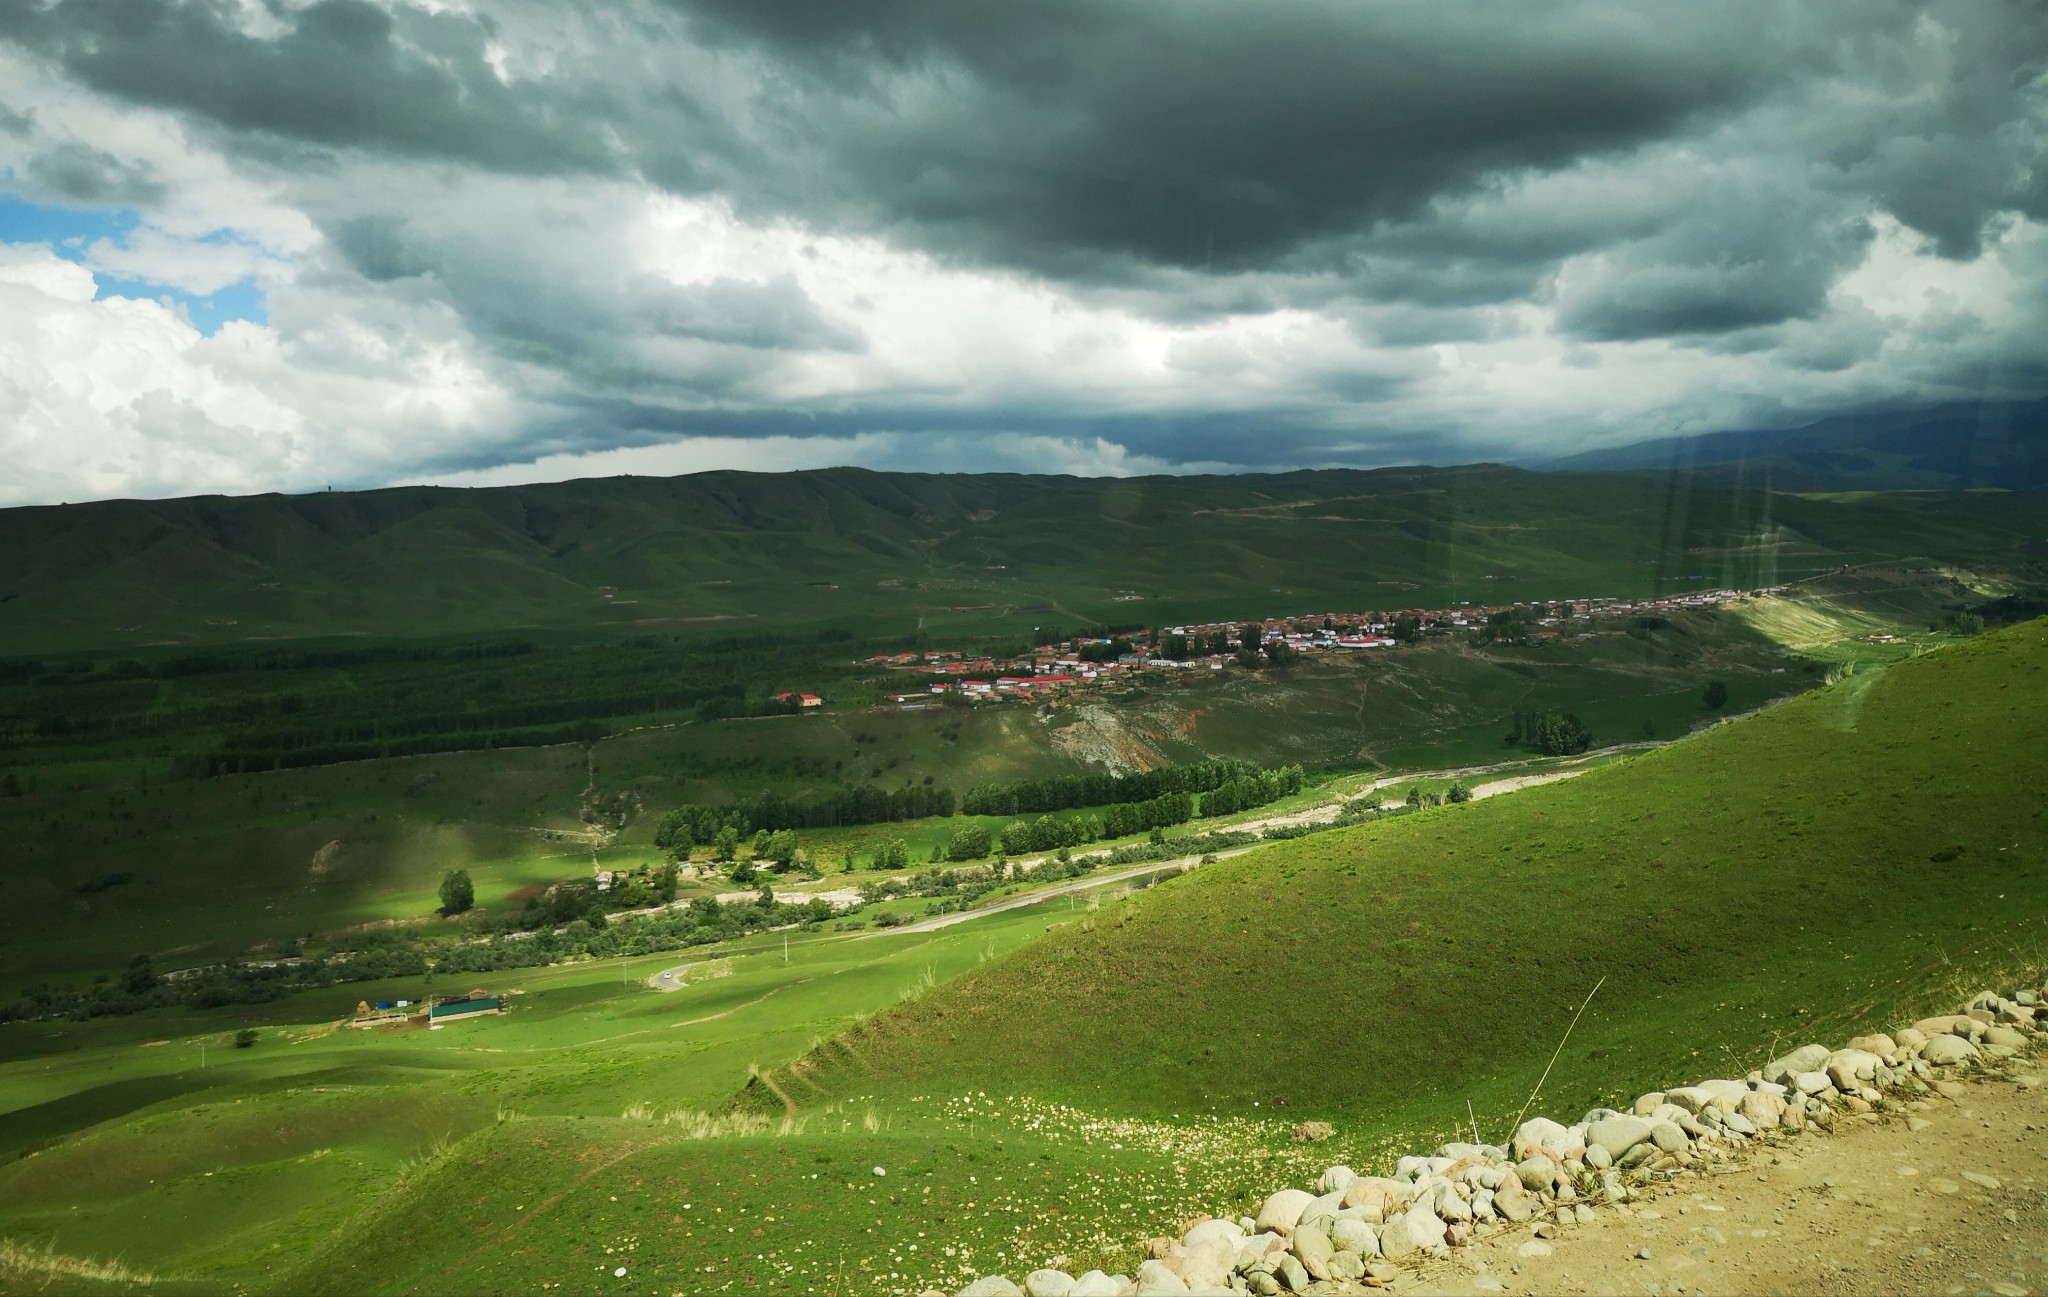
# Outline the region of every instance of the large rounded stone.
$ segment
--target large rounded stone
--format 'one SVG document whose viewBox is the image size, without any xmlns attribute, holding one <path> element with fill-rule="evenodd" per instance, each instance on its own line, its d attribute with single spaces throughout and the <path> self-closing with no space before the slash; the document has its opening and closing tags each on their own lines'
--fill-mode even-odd
<svg viewBox="0 0 2048 1297">
<path fill-rule="evenodd" d="M 1370 1258 L 1378 1254 L 1378 1239 L 1376 1231 L 1363 1220 L 1353 1217 L 1341 1217 L 1331 1223 L 1329 1234 L 1332 1244 L 1340 1251 L 1349 1251 L 1363 1258 Z"/>
<path fill-rule="evenodd" d="M 1422 1247 L 1433 1248 L 1444 1242 L 1448 1225 L 1426 1205 L 1419 1202 L 1403 1213 L 1402 1221 L 1417 1244 Z"/>
<path fill-rule="evenodd" d="M 1394 1213 L 1411 1198 L 1412 1186 L 1402 1182 L 1379 1176 L 1359 1176 L 1346 1186 L 1341 1202 L 1344 1209 L 1362 1209 L 1369 1220 L 1383 1220 Z"/>
<path fill-rule="evenodd" d="M 1781 1120 L 1786 1104 L 1781 1095 L 1759 1090 L 1746 1095 L 1738 1111 L 1756 1127 L 1763 1128 L 1778 1124 Z"/>
<path fill-rule="evenodd" d="M 1297 1222 L 1297 1226 L 1316 1220 L 1334 1216 L 1342 1207 L 1343 1194 L 1342 1190 L 1323 1194 L 1312 1200 L 1303 1210 Z"/>
<path fill-rule="evenodd" d="M 1379 1231 L 1381 1253 L 1387 1260 L 1398 1260 L 1418 1251 L 1422 1245 L 1408 1226 L 1406 1219 L 1402 1217 L 1389 1222 Z"/>
<path fill-rule="evenodd" d="M 1921 1020 L 1913 1025 L 1913 1029 L 1930 1039 L 1946 1035 L 1975 1037 L 1985 1025 L 1966 1015 L 1944 1015 Z"/>
<path fill-rule="evenodd" d="M 1603 1148 L 1617 1161 L 1635 1147 L 1651 1137 L 1653 1123 L 1646 1119 L 1618 1114 L 1601 1118 L 1589 1125 L 1586 1144 Z"/>
<path fill-rule="evenodd" d="M 1562 1162 L 1583 1156 L 1586 1143 L 1569 1129 L 1550 1119 L 1538 1117 L 1524 1122 L 1516 1131 L 1510 1146 L 1514 1157 L 1519 1161 L 1535 1156 L 1549 1157 L 1553 1162 Z"/>
<path fill-rule="evenodd" d="M 1325 1194 L 1333 1192 L 1341 1193 L 1347 1188 L 1351 1181 L 1357 1178 L 1357 1173 L 1349 1167 L 1340 1164 L 1327 1169 L 1318 1180 L 1317 1187 L 1319 1192 Z"/>
<path fill-rule="evenodd" d="M 1834 1052 L 1823 1069 L 1835 1086 L 1846 1093 L 1854 1091 L 1874 1077 L 1876 1069 L 1883 1062 L 1878 1055 L 1858 1049 L 1842 1049 Z"/>
<path fill-rule="evenodd" d="M 1289 1254 L 1282 1257 L 1275 1269 L 1275 1273 L 1287 1290 L 1297 1293 L 1303 1293 L 1313 1281 L 1299 1261 Z"/>
<path fill-rule="evenodd" d="M 1676 1123 L 1666 1120 L 1652 1124 L 1648 1138 L 1659 1150 L 1666 1152 L 1675 1152 L 1689 1147 L 1689 1140 L 1685 1131 Z"/>
<path fill-rule="evenodd" d="M 1523 1186 L 1530 1191 L 1540 1193 L 1549 1192 L 1559 1173 L 1555 1162 L 1546 1156 L 1536 1155 L 1528 1158 L 1515 1166 L 1515 1173 Z"/>
<path fill-rule="evenodd" d="M 1027 1275 L 1022 1286 L 1024 1297 L 1070 1297 L 1075 1284 L 1074 1278 L 1062 1271 L 1048 1268 L 1034 1271 Z"/>
<path fill-rule="evenodd" d="M 1227 1243 L 1234 1251 L 1245 1243 L 1245 1233 L 1235 1221 L 1218 1218 L 1212 1218 L 1198 1223 L 1187 1231 L 1182 1240 L 1183 1246 L 1191 1249 L 1201 1244 L 1214 1240 L 1220 1240 Z"/>
<path fill-rule="evenodd" d="M 1204 1292 L 1227 1288 L 1237 1260 L 1237 1246 L 1227 1239 L 1211 1238 L 1188 1248 L 1179 1265 L 1179 1277 L 1191 1292 Z"/>
<path fill-rule="evenodd" d="M 1284 1189 L 1273 1194 L 1265 1201 L 1256 1219 L 1255 1228 L 1259 1231 L 1289 1232 L 1298 1224 L 1303 1211 L 1316 1200 L 1314 1196 L 1298 1189 Z"/>
<path fill-rule="evenodd" d="M 1979 1053 L 1977 1047 L 1964 1037 L 1956 1035 L 1937 1035 L 1930 1038 L 1920 1051 L 1920 1057 L 1931 1065 L 1939 1067 L 1960 1065 L 1975 1060 Z"/>
<path fill-rule="evenodd" d="M 1177 1274 L 1158 1260 L 1148 1260 L 1140 1265 L 1135 1281 L 1136 1297 L 1186 1297 L 1191 1291 Z"/>
<path fill-rule="evenodd" d="M 1782 1082 L 1789 1076 L 1817 1070 L 1823 1066 L 1831 1051 L 1825 1045 L 1809 1044 L 1766 1064 L 1762 1070 L 1762 1076 L 1767 1081 Z"/>
<path fill-rule="evenodd" d="M 1291 1244 L 1292 1253 L 1313 1279 L 1324 1280 L 1333 1278 L 1329 1263 L 1336 1250 L 1330 1238 L 1319 1222 L 1302 1224 L 1296 1228 Z"/>
<path fill-rule="evenodd" d="M 1067 1297 L 1119 1297 L 1122 1288 L 1115 1279 L 1099 1270 L 1090 1270 L 1077 1278 Z"/>
<path fill-rule="evenodd" d="M 976 1280 L 960 1291 L 957 1297 L 1023 1297 L 1023 1291 L 1006 1277 L 997 1275 L 984 1277 Z"/>
</svg>

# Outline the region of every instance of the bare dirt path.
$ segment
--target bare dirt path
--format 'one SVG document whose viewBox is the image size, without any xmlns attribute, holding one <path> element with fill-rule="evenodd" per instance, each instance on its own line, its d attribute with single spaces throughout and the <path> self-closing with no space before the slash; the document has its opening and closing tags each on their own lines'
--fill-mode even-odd
<svg viewBox="0 0 2048 1297">
<path fill-rule="evenodd" d="M 694 963 L 684 963 L 660 971 L 646 978 L 646 984 L 653 989 L 665 992 L 679 990 L 686 984 L 683 979 L 688 970 L 695 966 Z"/>
<path fill-rule="evenodd" d="M 902 926 L 861 933 L 859 937 L 868 938 L 925 932 L 1007 911 L 1041 903 L 1047 900 L 1114 884 L 1147 874 L 1196 868 L 1205 857 L 1188 856 L 1165 861 L 1142 864 L 1106 874 L 1086 876 L 1066 885 L 1029 893 L 977 908 L 943 915 Z M 1242 853 L 1253 848 L 1242 847 L 1213 854 L 1210 858 L 1219 859 Z"/>
<path fill-rule="evenodd" d="M 2018 1059 L 2011 1078 L 1978 1080 L 1906 1105 L 1905 1117 L 1840 1118 L 1833 1136 L 1807 1136 L 1764 1151 L 1705 1178 L 1681 1178 L 1655 1193 L 1540 1242 L 1527 1228 L 1497 1236 L 1394 1286 L 1396 1292 L 1419 1294 L 1539 1293 L 1550 1294 L 1993 1294 L 2014 1297 L 2048 1293 L 2048 1090 L 2041 1056 Z"/>
</svg>

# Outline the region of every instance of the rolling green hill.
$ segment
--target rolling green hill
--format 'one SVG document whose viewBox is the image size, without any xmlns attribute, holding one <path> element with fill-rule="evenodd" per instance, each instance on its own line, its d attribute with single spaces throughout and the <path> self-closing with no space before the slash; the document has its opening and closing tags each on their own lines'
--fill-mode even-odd
<svg viewBox="0 0 2048 1297">
<path fill-rule="evenodd" d="M 317 637 L 466 635 L 531 627 L 612 639 L 646 633 L 719 634 L 789 626 L 838 626 L 862 634 L 1025 632 L 1040 624 L 1150 623 L 1314 610 L 1320 606 L 1388 607 L 1587 594 L 1646 594 L 1708 584 L 1757 585 L 1850 563 L 1913 555 L 1994 567 L 2020 561 L 2024 544 L 2048 539 L 2048 515 L 2032 497 L 1922 496 L 1817 500 L 1684 474 L 1547 473 L 1486 466 L 1118 480 L 1004 475 L 913 475 L 838 469 L 782 474 L 711 473 L 670 479 L 623 478 L 489 489 L 400 488 L 310 495 L 111 502 L 0 510 L 0 655 Z"/>
<path fill-rule="evenodd" d="M 1333 1160 L 1372 1169 L 1472 1122 L 1501 1134 L 1582 1000 L 1599 988 L 1534 1110 L 1563 1115 L 1682 1077 L 1738 1071 L 1794 1040 L 1843 1038 L 2043 954 L 2048 836 L 2029 759 L 2048 739 L 2048 620 L 1926 653 L 1565 783 L 1266 847 L 1086 910 L 1053 904 L 923 934 L 801 934 L 703 951 L 731 969 L 672 996 L 639 985 L 674 955 L 517 973 L 514 1014 L 441 1032 L 333 1032 L 321 1027 L 356 996 L 416 993 L 407 982 L 334 989 L 264 1006 L 0 1029 L 0 1134 L 35 1152 L 0 1169 L 1 1281 L 57 1291 L 108 1291 L 114 1259 L 159 1291 L 495 1292 L 611 1283 L 617 1266 L 654 1291 L 916 1291 L 1059 1256 L 1128 1271 L 1138 1241 L 1219 1204 L 1243 1206 Z M 1338 1127 L 1326 1144 L 1289 1144 L 1292 1123 L 1322 1115 Z M 257 1047 L 229 1051 L 225 1033 L 246 1022 L 263 1029 Z M 677 1111 L 738 1094 L 720 1121 Z"/>
<path fill-rule="evenodd" d="M 829 1090 L 955 1091 L 997 1087 L 1132 1114 L 1243 1112 L 1257 1103 L 1345 1123 L 1424 1123 L 1471 1098 L 1483 1123 L 1515 1109 L 1576 1003 L 1606 980 L 1551 1087 L 1560 1109 L 1575 1111 L 1602 1095 L 1731 1063 L 1718 1054 L 1836 1026 L 1918 992 L 1949 959 L 2041 951 L 2048 908 L 2048 822 L 2035 789 L 2041 766 L 2013 754 L 2048 752 L 2048 622 L 2039 621 L 1837 684 L 1688 741 L 1535 793 L 1433 811 L 1285 845 L 1200 869 L 1099 923 L 1069 928 L 817 1053 Z"/>
</svg>

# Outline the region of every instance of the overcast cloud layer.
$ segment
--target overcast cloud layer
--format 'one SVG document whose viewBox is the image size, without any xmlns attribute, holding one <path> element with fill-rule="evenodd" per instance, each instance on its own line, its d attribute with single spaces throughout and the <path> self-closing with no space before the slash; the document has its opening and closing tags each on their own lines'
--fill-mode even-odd
<svg viewBox="0 0 2048 1297">
<path fill-rule="evenodd" d="M 2035 0 L 1665 4 L 1352 0 L 1051 0 L 980 6 L 949 0 L 492 0 L 16 0 L 0 12 L 0 504 L 94 497 L 821 465 L 1120 473 L 1529 457 L 1679 432 L 1796 423 L 1845 409 L 2048 392 L 2048 9 Z"/>
</svg>

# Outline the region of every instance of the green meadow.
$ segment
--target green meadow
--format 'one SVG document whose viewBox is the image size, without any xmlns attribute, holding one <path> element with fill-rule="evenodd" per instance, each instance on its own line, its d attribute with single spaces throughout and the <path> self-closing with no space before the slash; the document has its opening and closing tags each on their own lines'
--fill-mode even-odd
<svg viewBox="0 0 2048 1297">
<path fill-rule="evenodd" d="M 1496 1137 L 1523 1103 L 1576 1010 L 1592 999 L 1534 1110 L 1565 1116 L 1656 1083 L 1741 1070 L 1789 1042 L 1835 1038 L 1935 1003 L 1996 969 L 2043 957 L 2048 836 L 2028 771 L 2002 756 L 2048 741 L 2048 622 L 2033 622 L 1865 672 L 1663 749 L 1609 760 L 1570 781 L 1267 846 L 1131 894 L 1063 901 L 906 936 L 771 934 L 721 949 L 497 975 L 512 1012 L 431 1032 L 332 1030 L 355 997 L 423 987 L 352 987 L 167 1022 L 21 1023 L 2 1032 L 0 1135 L 21 1155 L 0 1172 L 0 1224 L 20 1283 L 105 1292 L 113 1263 L 154 1290 L 443 1291 L 571 1290 L 908 1292 L 1050 1261 L 1131 1266 L 1136 1243 L 1196 1209 L 1238 1208 L 1332 1160 L 1375 1166 L 1476 1122 Z M 671 995 L 645 989 L 644 978 L 675 962 L 712 972 Z M 1338 1136 L 1309 1150 L 1286 1132 L 1307 1117 L 1332 1121 Z M 227 1042 L 245 1024 L 262 1034 L 247 1051 Z"/>
<path fill-rule="evenodd" d="M 1655 1083 L 1740 1070 L 1787 1043 L 1892 1020 L 2002 966 L 2042 960 L 2044 826 L 2033 786 L 2048 727 L 2048 622 L 1972 632 L 2035 607 L 2048 516 L 2019 492 L 1790 494 L 1705 474 L 1539 474 L 1484 466 L 1136 481 L 821 472 L 0 510 L 0 998 L 43 1015 L 0 1025 L 0 1292 L 910 1292 L 1043 1264 L 1129 1270 L 1137 1242 L 1196 1212 L 1241 1207 L 1336 1160 L 1374 1167 L 1463 1129 L 1500 1136 L 1583 1006 L 1536 1109 L 1564 1117 Z M 953 789 L 1213 758 L 1305 767 L 1299 794 L 1170 835 L 1564 773 L 1562 781 L 1257 845 L 1137 879 L 1009 880 L 984 899 L 1032 903 L 923 931 L 880 928 L 937 915 L 947 896 L 910 896 L 739 938 L 779 916 L 614 931 L 599 953 L 720 937 L 718 944 L 520 969 L 463 954 L 557 884 L 661 862 L 655 828 L 674 807 L 925 785 Z M 1573 622 L 1524 645 L 1463 633 L 1277 667 L 1147 671 L 1052 701 L 928 702 L 924 676 L 871 661 L 915 647 L 1006 655 L 1081 628 L 1785 584 L 1732 606 Z M 445 969 L 201 1010 L 119 987 L 138 954 L 159 972 L 290 954 L 362 956 L 421 936 Z M 1008 817 L 942 817 L 801 831 L 821 890 L 878 883 L 873 853 L 901 838 L 919 871 L 963 827 Z M 356 1005 L 474 990 L 504 995 L 508 1013 L 430 1027 L 348 1028 Z M 1592 750 L 1548 758 L 1508 740 L 1525 722 L 1561 712 L 1583 721 Z M 678 902 L 738 889 L 698 848 Z M 440 880 L 458 867 L 474 880 L 475 909 L 440 918 Z M 1288 1137 L 1307 1118 L 1338 1130 L 1312 1149 Z"/>
<path fill-rule="evenodd" d="M 1673 739 L 1721 714 L 1744 710 L 1818 682 L 1820 655 L 1791 653 L 1737 613 L 1675 615 L 1650 631 L 1613 618 L 1555 643 L 1478 648 L 1453 637 L 1395 650 L 1313 658 L 1281 671 L 1161 672 L 1048 709 L 1021 704 L 903 708 L 884 702 L 839 701 L 805 714 L 657 721 L 575 743 L 430 753 L 196 778 L 178 776 L 163 758 L 144 758 L 143 773 L 94 756 L 130 744 L 122 735 L 66 738 L 63 751 L 31 739 L 8 753 L 23 792 L 0 800 L 0 829 L 12 846 L 13 864 L 0 877 L 0 992 L 113 972 L 141 952 L 170 969 L 279 949 L 286 939 L 379 923 L 428 921 L 444 870 L 468 869 L 483 912 L 514 911 L 533 890 L 605 869 L 655 864 L 654 830 L 664 812 L 683 802 L 717 803 L 764 790 L 802 796 L 856 783 L 889 788 L 925 781 L 953 788 L 1082 772 L 1113 760 L 1141 767 L 1220 756 L 1327 771 L 1448 768 L 1517 758 L 1502 741 L 1515 714 L 1567 710 L 1583 716 L 1599 745 Z M 968 821 L 955 817 L 806 832 L 805 848 L 830 871 L 901 837 L 921 862 Z M 493 663 L 426 664 L 471 689 L 489 691 Z M 418 663 L 397 663 L 380 690 L 425 689 L 437 678 Z M 202 675 L 149 687 L 227 695 L 234 680 Z M 563 678 L 534 661 L 543 654 L 510 658 L 513 678 Z M 1730 693 L 1719 713 L 1701 704 L 1703 687 L 1719 679 Z M 132 689 L 132 684 L 62 685 L 57 694 Z M 279 672 L 264 672 L 240 687 L 277 688 Z M 1931 584 L 1919 596 L 1931 607 L 1953 589 Z M 862 687 L 872 699 L 886 697 L 888 677 Z M 204 705 L 194 703 L 187 727 L 204 727 Z M 856 650 L 831 646 L 842 671 Z"/>
</svg>

